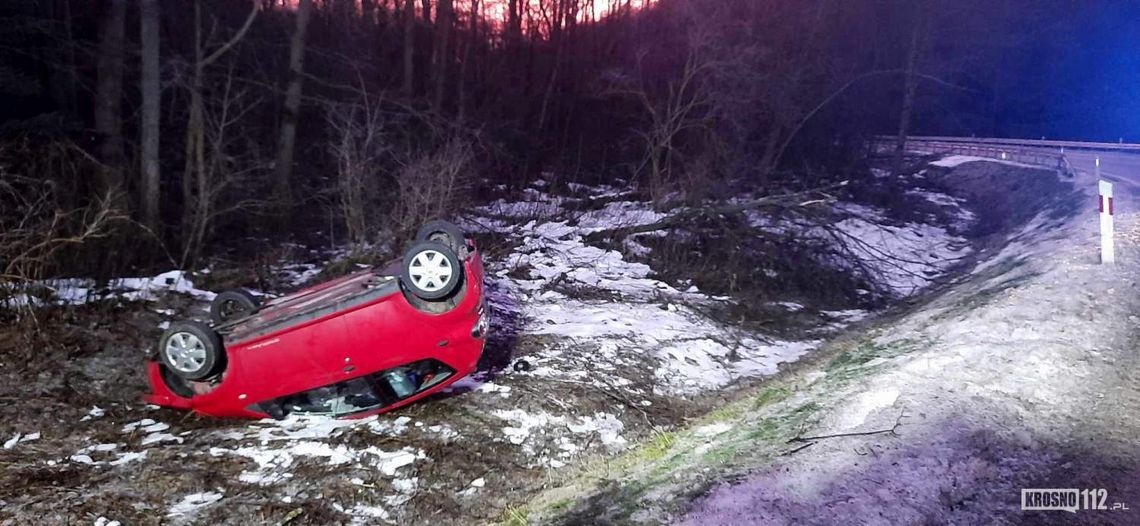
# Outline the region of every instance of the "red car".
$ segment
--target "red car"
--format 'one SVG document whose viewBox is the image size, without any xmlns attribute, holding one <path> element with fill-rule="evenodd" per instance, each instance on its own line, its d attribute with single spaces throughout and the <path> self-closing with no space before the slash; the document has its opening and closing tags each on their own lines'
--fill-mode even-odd
<svg viewBox="0 0 1140 526">
<path fill-rule="evenodd" d="M 475 370 L 484 347 L 489 315 L 484 301 L 483 266 L 477 247 L 453 224 L 437 220 L 423 226 L 402 260 L 382 269 L 371 268 L 260 304 L 254 295 L 238 290 L 220 293 L 211 306 L 212 324 L 190 321 L 174 322 L 162 337 L 147 367 L 152 393 L 144 397 L 147 402 L 221 417 L 282 418 L 292 413 L 361 417 L 391 410 L 429 396 Z"/>
</svg>

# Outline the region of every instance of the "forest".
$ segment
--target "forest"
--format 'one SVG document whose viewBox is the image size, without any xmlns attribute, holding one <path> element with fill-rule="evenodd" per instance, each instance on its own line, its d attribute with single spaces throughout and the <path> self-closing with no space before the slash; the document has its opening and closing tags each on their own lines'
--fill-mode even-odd
<svg viewBox="0 0 1140 526">
<path fill-rule="evenodd" d="M 253 252 L 284 239 L 382 249 L 384 239 L 398 238 L 427 218 L 451 216 L 490 184 L 520 185 L 546 172 L 567 181 L 627 181 L 660 201 L 668 195 L 697 199 L 728 191 L 729 182 L 745 181 L 755 189 L 806 189 L 863 163 L 869 136 L 904 135 L 914 129 L 987 135 L 1029 133 L 1038 100 L 1018 87 L 1030 80 L 1008 77 L 1034 59 L 1021 51 L 1045 38 L 1035 20 L 1051 17 L 1049 9 L 1023 10 L 977 2 L 710 0 L 621 1 L 617 0 L 309 0 L 285 1 L 185 0 L 19 0 L 0 7 L 5 26 L 0 49 L 0 260 L 4 279 L 21 281 L 73 273 L 104 277 L 154 265 L 186 268 L 215 255 Z M 1021 120 L 1005 118 L 1012 111 L 1029 116 Z"/>
</svg>

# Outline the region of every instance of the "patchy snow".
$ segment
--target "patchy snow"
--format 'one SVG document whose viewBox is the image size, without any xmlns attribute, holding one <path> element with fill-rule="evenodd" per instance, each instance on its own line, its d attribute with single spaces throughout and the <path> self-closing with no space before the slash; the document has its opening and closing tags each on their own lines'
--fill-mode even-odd
<svg viewBox="0 0 1140 526">
<path fill-rule="evenodd" d="M 138 421 L 126 424 L 122 429 L 122 433 L 131 433 L 137 430 L 147 433 L 155 433 L 169 429 L 169 425 L 164 423 L 157 422 L 150 418 L 146 418 Z"/>
<path fill-rule="evenodd" d="M 625 201 L 621 202 L 609 202 L 602 209 L 589 211 L 577 217 L 578 226 L 588 232 L 617 228 L 625 228 L 652 224 L 664 219 L 667 215 L 648 208 L 645 203 Z"/>
<path fill-rule="evenodd" d="M 652 233 L 626 237 L 619 246 L 596 246 L 586 238 L 599 230 L 653 224 L 666 216 L 646 202 L 632 201 L 632 193 L 574 184 L 575 196 L 554 197 L 543 187 L 527 189 L 523 201 L 499 200 L 464 220 L 465 227 L 496 233 L 510 242 L 507 256 L 487 260 L 487 301 L 495 317 L 494 337 L 523 340 L 504 364 L 527 362 L 531 367 L 491 369 L 458 381 L 447 390 L 453 397 L 440 403 L 442 418 L 432 411 L 343 420 L 308 415 L 206 428 L 143 419 L 135 407 L 115 411 L 136 416 L 87 424 L 93 428 L 120 430 L 122 443 L 77 445 L 57 454 L 51 462 L 98 466 L 98 473 L 123 466 L 123 473 L 176 457 L 226 467 L 223 486 L 184 487 L 166 498 L 209 488 L 217 490 L 189 495 L 171 506 L 168 517 L 188 516 L 228 495 L 260 495 L 298 507 L 320 497 L 355 523 L 406 522 L 408 508 L 421 506 L 419 496 L 445 488 L 449 495 L 475 496 L 500 478 L 477 478 L 458 488 L 478 471 L 441 486 L 436 470 L 448 457 L 427 458 L 430 453 L 478 441 L 492 442 L 516 466 L 557 469 L 598 451 L 616 452 L 645 435 L 644 417 L 671 413 L 677 398 L 690 397 L 729 386 L 740 379 L 770 375 L 816 348 L 826 333 L 869 314 L 861 310 L 823 311 L 778 297 L 766 298 L 774 308 L 820 317 L 821 331 L 799 342 L 745 329 L 709 316 L 709 310 L 731 307 L 732 299 L 705 293 L 688 279 L 668 283 L 643 262 L 653 255 Z M 907 276 L 906 285 L 924 286 L 939 271 L 921 255 L 955 239 L 926 225 L 890 223 L 878 210 L 852 205 L 842 208 L 844 227 L 874 250 L 916 258 L 915 271 L 932 271 L 922 282 Z M 77 304 L 98 299 L 151 300 L 167 293 L 186 294 L 202 303 L 213 294 L 196 289 L 186 273 L 177 271 L 150 278 L 117 279 L 110 288 L 88 281 L 58 282 L 53 295 L 61 301 Z M 322 269 L 318 263 L 284 264 L 271 272 L 293 287 L 313 279 Z M 296 486 L 310 484 L 310 478 L 325 483 L 332 478 L 348 486 L 351 496 L 296 493 Z M 479 429 L 471 429 L 470 420 L 446 420 L 454 407 L 481 416 Z M 710 440 L 728 430 L 727 424 L 712 424 L 700 430 Z M 82 421 L 106 418 L 106 410 L 93 406 Z M 951 202 L 933 194 L 923 197 L 940 206 Z M 897 280 L 885 269 L 875 269 L 876 278 Z M 797 233 L 799 225 L 767 225 Z M 148 307 L 166 317 L 175 312 Z M 872 413 L 883 401 L 869 400 Z M 547 392 L 539 386 L 557 385 Z"/>
<path fill-rule="evenodd" d="M 275 270 L 277 274 L 289 287 L 298 287 L 308 282 L 322 272 L 323 268 L 321 265 L 307 263 L 305 264 L 295 264 L 283 266 Z"/>
<path fill-rule="evenodd" d="M 118 458 L 109 462 L 109 465 L 114 466 L 120 466 L 137 461 L 146 459 L 148 452 L 144 450 L 139 452 L 123 452 L 118 454 Z"/>
<path fill-rule="evenodd" d="M 17 433 L 11 438 L 3 443 L 3 449 L 13 449 L 17 444 L 37 440 L 41 437 L 39 431 L 27 434 Z"/>
<path fill-rule="evenodd" d="M 223 494 L 216 492 L 202 492 L 188 495 L 169 509 L 167 515 L 168 518 L 174 518 L 193 514 L 202 508 L 223 499 Z"/>
<path fill-rule="evenodd" d="M 85 421 L 102 418 L 105 414 L 105 410 L 97 406 L 93 406 L 91 410 L 80 420 Z"/>
<path fill-rule="evenodd" d="M 555 415 L 545 412 L 529 412 L 519 409 L 493 411 L 493 415 L 512 424 L 501 428 L 503 435 L 510 444 L 521 446 L 528 453 L 537 457 L 538 463 L 553 467 L 561 467 L 564 463 L 556 459 L 550 458 L 546 442 L 557 429 L 564 429 L 574 435 L 588 435 L 596 437 L 603 445 L 612 450 L 622 450 L 628 443 L 621 435 L 625 425 L 611 413 L 597 413 L 592 416 L 579 416 L 575 417 Z M 564 451 L 576 452 L 579 448 L 571 442 L 569 437 L 559 437 L 558 448 Z"/>
<path fill-rule="evenodd" d="M 509 397 L 512 389 L 510 386 L 502 385 L 483 380 L 481 374 L 478 373 L 462 378 L 443 390 L 447 393 L 458 393 L 473 392 L 489 394 L 497 394 L 501 397 L 505 398 Z"/>
<path fill-rule="evenodd" d="M 147 459 L 147 450 L 139 451 L 120 451 L 122 444 L 112 443 L 100 443 L 85 447 L 68 457 L 71 462 L 93 466 L 107 465 L 114 466 L 122 466 L 137 461 Z"/>
<path fill-rule="evenodd" d="M 732 429 L 732 425 L 726 422 L 720 422 L 699 427 L 694 431 L 698 436 L 707 437 L 718 435 Z"/>
<path fill-rule="evenodd" d="M 184 271 L 175 270 L 147 278 L 125 278 L 113 281 L 108 285 L 114 296 L 128 300 L 143 301 L 153 301 L 157 299 L 157 293 L 172 292 L 187 294 L 204 301 L 212 301 L 216 295 L 215 293 L 195 288 L 192 282 Z"/>
<path fill-rule="evenodd" d="M 196 288 L 185 271 L 173 270 L 151 277 L 136 277 L 115 279 L 101 285 L 94 280 L 77 278 L 53 279 L 32 283 L 20 289 L 34 292 L 15 293 L 0 302 L 0 306 L 18 307 L 56 305 L 81 305 L 89 303 L 112 300 L 129 301 L 156 301 L 161 294 L 174 293 L 186 294 L 203 301 L 211 301 L 217 294 Z"/>
<path fill-rule="evenodd" d="M 148 445 L 163 442 L 174 442 L 181 443 L 185 440 L 181 437 L 178 437 L 168 433 L 150 433 L 141 440 L 140 445 Z"/>
<path fill-rule="evenodd" d="M 772 305 L 778 306 L 790 312 L 796 312 L 800 311 L 804 309 L 804 305 L 795 302 L 785 301 L 779 301 L 777 302 L 771 302 Z"/>
<path fill-rule="evenodd" d="M 535 188 L 528 191 L 530 201 L 544 204 L 542 219 L 530 219 L 523 225 L 500 224 L 492 230 L 515 237 L 520 243 L 508 257 L 488 264 L 489 300 L 498 322 L 509 316 L 521 334 L 555 336 L 559 341 L 526 358 L 534 366 L 532 370 L 516 373 L 590 384 L 602 388 L 630 388 L 630 379 L 614 372 L 644 370 L 648 356 L 654 380 L 652 393 L 664 396 L 688 396 L 729 385 L 738 379 L 776 373 L 780 363 L 792 362 L 819 345 L 817 340 L 786 341 L 759 334 L 747 334 L 709 319 L 699 307 L 731 300 L 707 295 L 688 283 L 681 290 L 656 278 L 647 264 L 628 260 L 622 253 L 586 243 L 586 236 L 601 229 L 646 225 L 666 217 L 643 202 L 613 201 L 581 213 L 559 210 L 567 198 L 554 198 Z M 838 227 L 851 238 L 864 268 L 874 273 L 867 277 L 897 296 L 913 293 L 927 286 L 957 258 L 969 252 L 969 245 L 938 227 L 924 224 L 890 225 L 881 211 L 849 203 L 840 210 L 846 217 Z M 866 315 L 864 310 L 830 316 L 823 330 L 833 331 Z M 478 393 L 504 393 L 475 379 L 457 384 L 452 391 L 476 389 Z M 509 428 L 508 440 L 520 444 L 529 434 L 529 423 L 524 420 Z M 761 227 L 803 230 L 802 224 L 773 224 L 765 218 L 757 218 Z M 493 207 L 499 216 L 521 210 L 502 200 Z M 792 312 L 804 309 L 802 304 L 778 301 L 773 304 Z M 471 218 L 469 226 L 485 225 L 494 218 Z M 593 359 L 582 362 L 581 351 L 595 348 Z M 641 245 L 632 253 L 645 256 L 650 250 Z M 579 185 L 576 190 L 585 194 L 591 188 Z M 822 232 L 807 231 L 808 235 L 823 236 Z"/>
<path fill-rule="evenodd" d="M 898 399 L 900 394 L 898 388 L 888 388 L 866 391 L 855 396 L 850 399 L 847 406 L 843 412 L 838 414 L 836 420 L 830 427 L 836 432 L 849 432 L 862 426 L 869 416 L 876 411 L 888 408 L 894 405 Z"/>
<path fill-rule="evenodd" d="M 951 234 L 945 228 L 923 223 L 911 223 L 893 224 L 878 210 L 861 205 L 847 204 L 842 209 L 850 216 L 835 225 L 844 235 L 843 242 L 851 253 L 859 259 L 866 270 L 871 273 L 868 277 L 894 295 L 903 296 L 914 294 L 929 286 L 936 278 L 973 251 L 968 240 Z"/>
<path fill-rule="evenodd" d="M 953 168 L 968 162 L 987 162 L 1003 164 L 1011 166 L 1034 168 L 1041 168 L 1037 165 L 1021 163 L 1007 160 L 1003 160 L 991 158 L 962 155 L 951 155 L 930 163 L 929 164 L 933 166 L 948 168 Z"/>
<path fill-rule="evenodd" d="M 936 224 L 896 221 L 889 218 L 883 209 L 855 203 L 841 202 L 833 208 L 841 219 L 834 224 L 832 229 L 826 229 L 801 219 L 775 218 L 756 210 L 745 211 L 752 227 L 776 234 L 835 245 L 846 256 L 824 262 L 836 268 L 852 270 L 880 288 L 888 297 L 903 297 L 915 294 L 930 286 L 937 277 L 945 273 L 960 260 L 974 251 L 969 241 Z M 951 228 L 956 232 L 963 232 L 974 222 L 974 216 L 957 201 L 943 194 L 937 194 L 950 200 L 942 200 L 953 217 Z"/>
<path fill-rule="evenodd" d="M 385 509 L 378 506 L 358 504 L 350 508 L 345 508 L 338 504 L 334 504 L 334 508 L 341 512 L 353 517 L 352 524 L 367 524 L 371 523 L 376 519 L 388 521 L 390 515 Z"/>
<path fill-rule="evenodd" d="M 243 482 L 261 484 L 271 484 L 293 476 L 288 470 L 301 458 L 323 459 L 328 465 L 351 465 L 377 471 L 389 477 L 395 476 L 399 469 L 425 457 L 422 451 L 409 447 L 394 451 L 386 451 L 373 446 L 357 449 L 344 445 L 330 445 L 326 443 L 309 440 L 296 440 L 283 445 L 274 444 L 247 446 L 230 449 L 215 447 L 208 452 L 213 456 L 232 455 L 248 458 L 256 464 L 257 470 L 243 472 L 239 479 Z"/>
<path fill-rule="evenodd" d="M 965 207 L 966 200 L 943 193 L 922 189 L 907 190 L 906 194 L 920 198 L 945 210 L 950 212 L 953 218 L 950 225 L 956 232 L 963 232 L 975 223 L 977 217 L 972 211 Z"/>
</svg>

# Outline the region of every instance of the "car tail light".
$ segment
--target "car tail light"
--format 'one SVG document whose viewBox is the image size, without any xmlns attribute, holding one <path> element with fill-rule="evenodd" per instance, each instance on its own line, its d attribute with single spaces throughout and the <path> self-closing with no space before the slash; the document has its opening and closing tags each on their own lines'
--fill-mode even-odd
<svg viewBox="0 0 1140 526">
<path fill-rule="evenodd" d="M 472 336 L 476 338 L 483 338 L 487 333 L 489 329 L 490 313 L 489 308 L 483 303 L 481 303 L 477 311 L 478 319 L 471 332 Z"/>
</svg>

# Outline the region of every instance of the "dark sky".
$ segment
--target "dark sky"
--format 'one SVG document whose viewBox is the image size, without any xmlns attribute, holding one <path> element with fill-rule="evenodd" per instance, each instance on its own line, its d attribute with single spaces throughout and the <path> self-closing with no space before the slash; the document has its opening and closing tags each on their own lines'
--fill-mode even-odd
<svg viewBox="0 0 1140 526">
<path fill-rule="evenodd" d="M 1059 2 L 1042 21 L 1044 25 L 1035 39 L 1035 51 L 1029 60 L 1022 63 L 1012 87 L 1018 92 L 1026 94 L 1027 102 L 1006 118 L 1025 123 L 1009 122 L 1006 129 L 1029 132 L 1031 127 L 1041 129 L 1038 133 L 1052 138 L 1112 141 L 1140 142 L 1140 2 L 1107 2 L 1085 1 L 1078 4 Z M 1032 113 L 1037 105 L 1041 109 L 1039 118 Z M 1055 25 L 1050 25 L 1049 16 L 1057 18 Z"/>
<path fill-rule="evenodd" d="M 1084 140 L 1140 142 L 1140 0 L 1118 1 L 1096 0 L 930 0 L 934 16 L 927 34 L 931 44 L 919 66 L 920 71 L 968 88 L 960 92 L 928 82 L 920 82 L 913 126 L 914 133 Z M 891 107 L 875 109 L 881 133 L 896 130 L 901 98 L 901 83 L 897 77 L 873 88 Z M 892 38 L 886 45 L 897 53 L 887 63 L 903 64 L 909 20 L 903 10 Z"/>
</svg>

